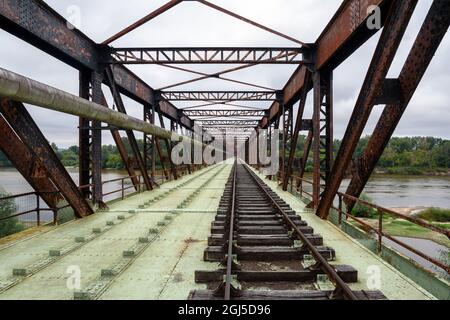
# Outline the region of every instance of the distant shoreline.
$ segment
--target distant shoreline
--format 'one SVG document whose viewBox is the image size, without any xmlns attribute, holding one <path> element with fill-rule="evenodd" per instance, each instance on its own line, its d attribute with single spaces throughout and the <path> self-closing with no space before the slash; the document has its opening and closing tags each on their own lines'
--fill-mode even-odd
<svg viewBox="0 0 450 320">
<path fill-rule="evenodd" d="M 438 169 L 434 171 L 431 171 L 424 168 L 413 168 L 416 170 L 408 170 L 411 168 L 407 168 L 397 167 L 399 168 L 377 169 L 373 173 L 374 175 L 397 176 L 418 176 L 441 177 L 450 177 L 450 169 Z M 15 169 L 15 167 L 11 166 L 0 166 L 0 169 Z M 118 169 L 116 168 L 103 168 L 103 170 L 119 170 L 117 171 L 125 170 L 125 168 Z M 65 169 L 74 169 L 79 168 L 76 166 L 66 166 Z M 351 176 L 347 174 L 346 178 L 351 178 Z M 312 173 L 307 171 L 306 173 Z"/>
</svg>

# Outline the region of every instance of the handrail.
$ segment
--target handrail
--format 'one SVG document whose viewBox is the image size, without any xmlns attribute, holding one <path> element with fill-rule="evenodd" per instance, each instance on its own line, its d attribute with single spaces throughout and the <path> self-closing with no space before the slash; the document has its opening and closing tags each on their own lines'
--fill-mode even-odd
<svg viewBox="0 0 450 320">
<path fill-rule="evenodd" d="M 16 217 L 35 212 L 37 213 L 37 225 L 40 225 L 40 211 L 54 211 L 54 223 L 57 219 L 57 212 L 62 209 L 69 207 L 71 205 L 66 205 L 61 207 L 57 207 L 51 208 L 41 206 L 40 195 L 45 194 L 56 194 L 61 196 L 61 199 L 65 199 L 59 191 L 29 191 L 31 192 L 22 193 L 1 197 L 0 201 L 9 200 L 23 197 L 28 196 L 36 196 L 36 207 L 32 209 L 23 212 L 15 213 L 7 217 L 0 218 L 0 222 L 1 221 Z M 124 183 L 125 180 L 137 178 L 139 182 L 137 192 L 141 192 L 141 179 L 142 175 L 136 175 L 132 176 L 126 176 L 113 179 L 102 182 L 102 185 L 115 182 L 122 181 L 122 185 L 120 189 L 103 193 L 102 196 L 106 196 L 120 192 L 122 192 L 121 196 L 122 200 L 125 196 L 125 191 L 134 188 L 134 186 L 125 186 Z M 172 179 L 165 179 L 163 170 L 155 170 L 155 174 L 163 176 L 161 182 L 170 181 Z M 80 190 L 95 186 L 93 184 L 86 184 L 78 186 L 79 191 Z M 179 166 L 179 170 L 182 172 L 187 169 L 187 166 Z"/>
<path fill-rule="evenodd" d="M 339 201 L 338 209 L 334 206 L 330 207 L 339 213 L 339 224 L 342 224 L 342 215 L 344 214 L 347 219 L 349 218 L 377 234 L 378 238 L 378 252 L 381 252 L 382 248 L 382 243 L 383 237 L 392 241 L 411 252 L 449 273 L 450 273 L 450 267 L 438 260 L 418 250 L 388 234 L 383 229 L 383 215 L 386 214 L 405 220 L 411 223 L 446 236 L 450 239 L 450 230 L 439 227 L 427 222 L 424 220 L 405 215 L 387 208 L 380 206 L 347 194 L 339 192 L 337 194 Z M 343 199 L 347 199 L 354 202 L 362 204 L 377 211 L 378 215 L 378 227 L 374 227 L 371 225 L 356 217 L 349 212 L 343 210 Z M 298 176 L 292 175 L 294 179 L 314 185 L 314 183 Z M 311 194 L 301 189 L 303 193 L 312 198 Z"/>
</svg>

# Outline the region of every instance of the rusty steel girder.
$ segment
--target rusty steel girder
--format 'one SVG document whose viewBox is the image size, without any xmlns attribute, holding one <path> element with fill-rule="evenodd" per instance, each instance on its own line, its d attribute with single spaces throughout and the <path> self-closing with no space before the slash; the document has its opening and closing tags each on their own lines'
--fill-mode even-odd
<svg viewBox="0 0 450 320">
<path fill-rule="evenodd" d="M 0 149 L 31 186 L 35 190 L 39 193 L 40 196 L 49 207 L 50 208 L 56 208 L 58 200 L 62 199 L 59 194 L 58 190 L 49 178 L 45 168 L 39 160 L 20 139 L 1 114 L 0 115 Z"/>
<path fill-rule="evenodd" d="M 450 19 L 450 1 L 446 0 L 434 0 L 403 67 L 398 79 L 399 87 L 398 92 L 402 95 L 400 103 L 387 105 L 384 110 L 368 143 L 362 157 L 354 160 L 351 170 L 353 177 L 345 193 L 356 198 L 360 196 L 376 165 L 388 143 L 409 103 L 449 27 Z M 354 205 L 354 201 L 346 201 L 347 210 L 351 211 Z"/>
<path fill-rule="evenodd" d="M 23 104 L 2 98 L 0 106 L 0 111 L 11 126 L 20 138 L 28 147 L 39 160 L 45 168 L 47 174 L 52 181 L 74 210 L 76 217 L 84 217 L 93 213 L 93 211 L 66 170 L 30 115 Z"/>
<path fill-rule="evenodd" d="M 352 157 L 377 98 L 380 96 L 386 77 L 415 8 L 418 0 L 406 0 L 404 1 L 395 1 L 392 5 L 389 16 L 384 28 L 372 60 L 359 96 L 354 109 L 348 126 L 334 164 L 318 207 L 316 214 L 324 219 L 328 217 L 329 211 Z"/>
</svg>

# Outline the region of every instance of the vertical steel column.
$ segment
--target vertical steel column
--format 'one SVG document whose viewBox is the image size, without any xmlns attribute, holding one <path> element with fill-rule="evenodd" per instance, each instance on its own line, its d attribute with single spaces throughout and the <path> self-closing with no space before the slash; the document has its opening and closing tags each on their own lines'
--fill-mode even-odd
<svg viewBox="0 0 450 320">
<path fill-rule="evenodd" d="M 103 200 L 102 167 L 102 135 L 101 122 L 97 121 L 92 121 L 91 136 L 92 136 L 91 147 L 91 163 L 92 183 L 93 187 L 92 191 L 94 203 L 102 207 L 104 206 Z M 91 97 L 93 102 L 100 104 L 102 104 L 103 93 L 102 92 L 101 87 L 103 80 L 103 75 L 98 72 L 92 72 L 91 77 Z"/>
<path fill-rule="evenodd" d="M 90 120 L 80 117 L 79 120 L 79 186 L 86 186 L 90 184 L 90 146 L 91 134 L 90 127 L 91 125 Z M 79 96 L 87 100 L 90 100 L 90 73 L 84 72 L 79 72 Z M 92 196 L 91 187 L 81 188 L 81 192 L 85 198 L 89 198 Z"/>
<path fill-rule="evenodd" d="M 332 72 L 323 72 L 321 75 L 321 84 L 323 97 L 321 103 L 321 129 L 320 127 L 321 135 L 321 171 L 322 175 L 321 178 L 326 182 L 329 177 L 333 163 L 333 76 Z"/>
<path fill-rule="evenodd" d="M 321 114 L 322 96 L 321 76 L 320 72 L 316 71 L 313 75 L 313 80 L 314 94 L 312 127 L 313 137 L 313 193 L 312 191 L 313 197 L 311 204 L 313 208 L 317 208 L 319 201 L 320 197 L 321 179 L 321 167 L 320 163 L 321 159 L 321 136 L 320 132 L 321 126 Z"/>
<path fill-rule="evenodd" d="M 333 159 L 333 125 L 332 104 L 332 73 L 316 71 L 313 75 L 314 95 L 314 109 L 312 125 L 313 139 L 313 200 L 310 206 L 317 209 L 321 196 L 321 187 L 327 182 L 330 173 Z"/>
<path fill-rule="evenodd" d="M 147 171 L 150 170 L 150 174 L 153 181 L 155 181 L 155 171 L 156 163 L 155 165 L 156 155 L 155 140 L 154 136 L 143 133 L 144 147 L 144 164 Z M 154 104 L 152 105 L 144 104 L 144 121 L 148 122 L 155 125 L 155 108 Z"/>
<path fill-rule="evenodd" d="M 282 171 L 281 182 L 283 185 L 285 180 L 289 181 L 288 166 L 288 160 L 289 158 L 292 139 L 293 129 L 293 107 L 286 107 L 283 103 L 283 143 L 281 160 L 282 164 L 281 171 Z"/>
</svg>

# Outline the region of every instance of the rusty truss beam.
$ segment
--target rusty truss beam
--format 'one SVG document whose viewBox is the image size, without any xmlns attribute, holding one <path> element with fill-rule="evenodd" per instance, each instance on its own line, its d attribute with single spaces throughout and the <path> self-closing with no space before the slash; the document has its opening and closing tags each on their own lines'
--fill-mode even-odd
<svg viewBox="0 0 450 320">
<path fill-rule="evenodd" d="M 135 136 L 133 130 L 126 130 L 126 132 L 133 154 L 142 176 L 147 190 L 153 190 L 153 183 L 145 167 L 145 163 L 140 150 Z M 113 98 L 119 112 L 127 114 L 125 106 L 121 96 L 115 84 L 113 74 L 112 68 L 107 68 L 106 73 L 109 84 Z"/>
<path fill-rule="evenodd" d="M 36 192 L 43 191 L 39 195 L 50 208 L 56 208 L 59 197 L 59 192 L 48 176 L 46 172 L 45 168 L 39 160 L 25 144 L 20 139 L 1 114 L 0 115 L 0 136 L 2 137 L 0 140 L 0 149 L 31 186 Z"/>
<path fill-rule="evenodd" d="M 282 48 L 272 47 L 260 48 L 214 47 L 194 48 L 115 48 L 111 49 L 111 54 L 112 60 L 106 62 L 117 64 L 249 64 L 298 64 L 303 62 L 303 56 L 304 48 Z"/>
<path fill-rule="evenodd" d="M 162 100 L 173 101 L 272 101 L 277 99 L 277 91 L 162 91 L 160 94 Z"/>
<path fill-rule="evenodd" d="M 84 217 L 93 213 L 92 209 L 87 202 L 53 150 L 47 140 L 43 135 L 23 104 L 2 98 L 0 105 L 0 111 L 8 122 L 11 127 L 22 141 L 35 156 L 45 168 L 46 173 L 74 210 L 76 217 Z M 37 190 L 40 191 L 47 191 L 45 190 Z"/>
<path fill-rule="evenodd" d="M 205 110 L 183 110 L 184 114 L 190 117 L 210 116 L 211 117 L 260 117 L 265 115 L 266 110 L 209 110 L 203 109 Z"/>
</svg>

